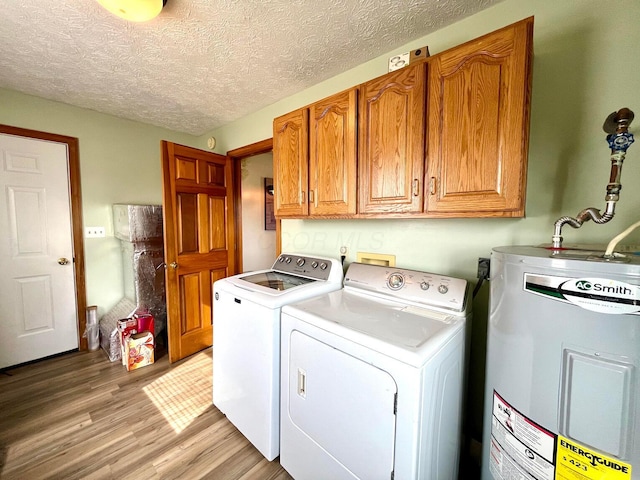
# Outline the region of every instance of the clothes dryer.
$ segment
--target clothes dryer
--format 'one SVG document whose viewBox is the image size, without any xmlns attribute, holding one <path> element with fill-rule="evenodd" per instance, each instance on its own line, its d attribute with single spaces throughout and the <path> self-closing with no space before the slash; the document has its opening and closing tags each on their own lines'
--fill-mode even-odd
<svg viewBox="0 0 640 480">
<path fill-rule="evenodd" d="M 425 272 L 353 263 L 345 275 L 344 289 L 283 307 L 281 333 L 281 465 L 297 480 L 354 480 L 425 479 L 456 480 L 460 446 L 465 365 L 466 333 L 470 318 L 470 300 L 468 284 L 465 280 Z"/>
</svg>

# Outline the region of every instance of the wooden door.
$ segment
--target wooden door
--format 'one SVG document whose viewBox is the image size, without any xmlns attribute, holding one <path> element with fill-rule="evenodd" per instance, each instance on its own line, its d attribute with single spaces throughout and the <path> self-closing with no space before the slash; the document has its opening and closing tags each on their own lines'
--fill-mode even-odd
<svg viewBox="0 0 640 480">
<path fill-rule="evenodd" d="M 273 128 L 274 188 L 275 215 L 280 217 L 293 216 L 305 216 L 309 213 L 307 192 L 308 184 L 308 109 L 304 108 L 274 119 Z"/>
<path fill-rule="evenodd" d="M 356 177 L 357 153 L 356 127 L 357 115 L 357 89 L 352 89 L 319 101 L 310 107 L 309 122 L 310 145 L 309 152 L 309 215 L 347 215 L 356 213 L 356 191 L 357 181 Z"/>
<path fill-rule="evenodd" d="M 79 348 L 79 338 L 74 267 L 74 251 L 70 193 L 68 144 L 0 133 L 0 193 L 0 255 L 0 261 L 3 266 L 3 273 L 0 278 L 0 368 L 7 367 Z"/>
<path fill-rule="evenodd" d="M 429 98 L 427 164 L 429 187 L 426 209 L 431 216 L 519 216 L 524 215 L 529 129 L 529 110 L 531 90 L 532 44 L 533 17 L 437 55 L 429 64 Z"/>
<path fill-rule="evenodd" d="M 162 146 L 163 181 L 163 208 L 167 302 L 167 322 L 169 359 L 172 363 L 212 345 L 212 284 L 215 280 L 234 274 L 235 258 L 232 165 L 227 157 L 163 141 Z"/>
<path fill-rule="evenodd" d="M 363 84 L 360 88 L 359 131 L 359 213 L 421 212 L 423 207 L 424 142 L 425 130 L 426 62 L 403 68 L 395 72 Z"/>
</svg>

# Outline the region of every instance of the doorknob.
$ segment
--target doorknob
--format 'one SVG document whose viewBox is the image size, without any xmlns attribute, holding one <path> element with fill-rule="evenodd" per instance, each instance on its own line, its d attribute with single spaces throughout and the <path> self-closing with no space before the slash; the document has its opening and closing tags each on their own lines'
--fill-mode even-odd
<svg viewBox="0 0 640 480">
<path fill-rule="evenodd" d="M 173 261 L 175 262 L 172 262 L 168 265 L 173 269 L 177 269 L 178 267 L 178 266 L 177 262 Z"/>
<path fill-rule="evenodd" d="M 69 259 L 65 258 L 66 257 L 62 257 L 57 260 L 58 264 L 63 265 L 67 265 L 69 263 Z"/>
</svg>

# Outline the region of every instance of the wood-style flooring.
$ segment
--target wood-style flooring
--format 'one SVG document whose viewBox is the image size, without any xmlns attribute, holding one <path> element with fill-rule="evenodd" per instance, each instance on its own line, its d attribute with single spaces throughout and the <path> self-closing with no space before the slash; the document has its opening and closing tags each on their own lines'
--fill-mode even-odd
<svg viewBox="0 0 640 480">
<path fill-rule="evenodd" d="M 154 479 L 287 480 L 291 478 L 276 460 L 269 463 L 211 403 L 212 353 L 209 349 L 171 365 L 165 353 L 154 364 L 129 372 L 118 362 L 110 362 L 103 351 L 70 353 L 58 357 L 0 372 L 0 479 L 42 479 Z"/>
</svg>

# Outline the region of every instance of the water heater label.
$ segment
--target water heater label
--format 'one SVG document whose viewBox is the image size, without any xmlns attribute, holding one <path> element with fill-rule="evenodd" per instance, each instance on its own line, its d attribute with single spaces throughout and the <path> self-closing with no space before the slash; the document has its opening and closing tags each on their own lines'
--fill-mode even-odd
<svg viewBox="0 0 640 480">
<path fill-rule="evenodd" d="M 584 309 L 600 313 L 613 314 L 640 314 L 640 287 L 635 285 L 610 279 L 598 278 L 571 278 L 525 273 L 524 278 L 524 289 L 533 293 L 576 305 Z"/>
<path fill-rule="evenodd" d="M 495 480 L 529 479 L 533 478 L 541 480 L 555 480 L 556 435 L 543 428 L 519 412 L 503 399 L 498 393 L 494 391 L 491 431 L 490 470 Z"/>
<path fill-rule="evenodd" d="M 562 436 L 558 436 L 557 461 L 557 467 L 556 480 L 598 480 L 602 479 L 613 480 L 631 480 L 631 474 L 632 466 L 613 457 L 607 456 Z"/>
</svg>

